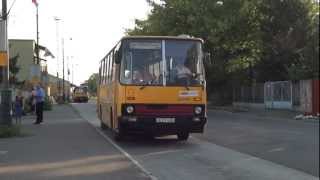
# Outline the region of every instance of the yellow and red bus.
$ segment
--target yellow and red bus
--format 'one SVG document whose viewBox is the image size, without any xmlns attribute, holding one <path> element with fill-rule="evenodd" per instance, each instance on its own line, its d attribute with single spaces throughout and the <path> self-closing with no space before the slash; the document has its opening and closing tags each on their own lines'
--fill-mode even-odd
<svg viewBox="0 0 320 180">
<path fill-rule="evenodd" d="M 109 128 L 113 130 L 116 139 L 120 139 L 124 136 L 139 133 L 143 133 L 150 136 L 156 136 L 177 135 L 179 140 L 187 140 L 190 133 L 203 133 L 207 119 L 206 110 L 207 98 L 204 65 L 203 40 L 198 38 L 184 37 L 152 36 L 130 36 L 122 38 L 110 52 L 100 61 L 98 90 L 97 109 L 98 116 L 101 121 L 101 129 Z"/>
<path fill-rule="evenodd" d="M 73 102 L 81 102 L 79 103 L 83 102 L 87 103 L 89 99 L 88 91 L 88 87 L 86 86 L 82 86 L 78 87 L 75 87 L 73 90 L 72 94 L 72 98 Z"/>
</svg>

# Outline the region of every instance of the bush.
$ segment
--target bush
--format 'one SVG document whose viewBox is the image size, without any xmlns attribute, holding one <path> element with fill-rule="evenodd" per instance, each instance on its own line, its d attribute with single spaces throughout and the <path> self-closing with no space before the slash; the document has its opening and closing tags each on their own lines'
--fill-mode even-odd
<svg viewBox="0 0 320 180">
<path fill-rule="evenodd" d="M 19 136 L 21 135 L 21 130 L 20 126 L 16 125 L 9 126 L 7 125 L 0 125 L 0 138 L 6 138 L 10 137 Z"/>
</svg>

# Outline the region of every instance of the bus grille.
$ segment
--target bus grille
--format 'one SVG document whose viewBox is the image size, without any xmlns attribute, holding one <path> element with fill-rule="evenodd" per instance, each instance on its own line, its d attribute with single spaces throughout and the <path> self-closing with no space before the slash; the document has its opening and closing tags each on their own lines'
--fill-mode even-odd
<svg viewBox="0 0 320 180">
<path fill-rule="evenodd" d="M 135 105 L 135 115 L 140 116 L 188 116 L 193 115 L 193 106 L 191 105 Z"/>
</svg>

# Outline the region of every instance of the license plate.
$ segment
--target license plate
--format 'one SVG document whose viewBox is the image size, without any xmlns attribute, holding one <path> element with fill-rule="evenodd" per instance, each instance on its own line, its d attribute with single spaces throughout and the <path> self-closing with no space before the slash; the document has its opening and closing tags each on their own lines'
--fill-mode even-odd
<svg viewBox="0 0 320 180">
<path fill-rule="evenodd" d="M 175 118 L 156 118 L 156 123 L 175 123 Z"/>
</svg>

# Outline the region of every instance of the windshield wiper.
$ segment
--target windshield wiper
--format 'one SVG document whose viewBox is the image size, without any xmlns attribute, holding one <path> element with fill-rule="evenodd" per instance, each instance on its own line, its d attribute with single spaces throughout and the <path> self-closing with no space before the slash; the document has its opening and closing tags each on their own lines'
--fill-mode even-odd
<svg viewBox="0 0 320 180">
<path fill-rule="evenodd" d="M 184 86 L 186 90 L 189 90 L 190 88 L 189 89 L 190 83 L 191 80 L 187 78 L 184 78 L 180 84 Z"/>
<path fill-rule="evenodd" d="M 190 90 L 189 85 L 189 81 L 187 80 L 185 84 L 185 86 L 186 90 Z"/>
<path fill-rule="evenodd" d="M 142 90 L 147 87 L 147 86 L 152 84 L 154 80 L 150 80 L 152 81 L 149 81 L 145 83 L 141 84 L 140 90 Z"/>
</svg>

